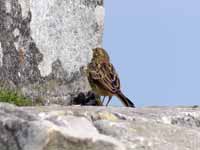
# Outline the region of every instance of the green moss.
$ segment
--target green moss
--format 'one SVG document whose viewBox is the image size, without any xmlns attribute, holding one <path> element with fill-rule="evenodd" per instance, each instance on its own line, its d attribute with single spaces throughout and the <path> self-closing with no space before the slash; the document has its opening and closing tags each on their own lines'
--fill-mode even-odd
<svg viewBox="0 0 200 150">
<path fill-rule="evenodd" d="M 25 97 L 18 93 L 18 92 L 5 89 L 0 89 L 0 102 L 4 102 L 14 104 L 18 106 L 32 106 L 32 101 L 29 99 Z"/>
</svg>

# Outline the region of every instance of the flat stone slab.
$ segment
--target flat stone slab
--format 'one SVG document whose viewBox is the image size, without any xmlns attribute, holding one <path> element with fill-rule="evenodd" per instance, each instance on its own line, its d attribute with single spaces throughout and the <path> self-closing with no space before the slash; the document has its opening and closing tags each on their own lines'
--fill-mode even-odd
<svg viewBox="0 0 200 150">
<path fill-rule="evenodd" d="M 101 149 L 111 150 L 167 150 L 171 149 L 176 150 L 198 150 L 200 146 L 200 107 L 159 107 L 135 108 L 137 109 L 120 107 L 101 107 L 63 106 L 33 107 L 17 107 L 13 105 L 2 103 L 0 103 L 0 144 L 1 150 L 72 150 L 103 150 Z"/>
</svg>

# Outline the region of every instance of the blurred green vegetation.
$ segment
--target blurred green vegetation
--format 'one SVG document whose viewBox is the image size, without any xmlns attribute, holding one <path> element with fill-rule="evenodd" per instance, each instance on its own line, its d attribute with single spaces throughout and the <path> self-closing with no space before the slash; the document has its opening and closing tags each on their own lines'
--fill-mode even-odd
<svg viewBox="0 0 200 150">
<path fill-rule="evenodd" d="M 0 102 L 4 102 L 17 105 L 18 106 L 32 106 L 33 104 L 32 105 L 32 100 L 27 98 L 16 91 L 9 90 L 5 89 L 0 89 Z"/>
</svg>

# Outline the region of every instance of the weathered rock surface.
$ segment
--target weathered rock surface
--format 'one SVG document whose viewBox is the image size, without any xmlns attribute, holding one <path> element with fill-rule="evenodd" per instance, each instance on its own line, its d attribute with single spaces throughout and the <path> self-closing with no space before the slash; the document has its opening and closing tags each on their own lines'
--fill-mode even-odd
<svg viewBox="0 0 200 150">
<path fill-rule="evenodd" d="M 22 0 L 0 0 L 0 87 L 4 86 L 20 90 L 24 94 L 34 99 L 38 98 L 46 100 L 46 103 L 52 103 L 67 104 L 69 101 L 71 96 L 75 95 L 81 91 L 83 92 L 89 90 L 88 82 L 80 72 L 80 67 L 84 66 L 91 60 L 91 49 L 102 44 L 103 23 L 104 13 L 103 0 Z"/>
<path fill-rule="evenodd" d="M 200 146 L 200 108 L 194 108 L 190 107 L 186 108 L 182 107 L 176 108 L 165 107 L 151 108 L 137 108 L 137 109 L 118 107 L 119 108 L 109 107 L 90 107 L 70 106 L 66 107 L 62 106 L 36 107 L 24 107 L 19 108 L 12 105 L 0 103 L 0 149 L 3 150 L 105 150 L 175 150 L 199 150 Z"/>
</svg>

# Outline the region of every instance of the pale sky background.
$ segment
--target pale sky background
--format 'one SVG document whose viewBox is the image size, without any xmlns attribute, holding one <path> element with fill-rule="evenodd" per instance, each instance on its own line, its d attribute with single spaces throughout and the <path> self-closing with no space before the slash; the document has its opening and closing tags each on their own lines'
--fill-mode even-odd
<svg viewBox="0 0 200 150">
<path fill-rule="evenodd" d="M 103 45 L 110 55 L 113 63 L 120 77 L 123 91 L 137 106 L 162 105 L 195 105 L 200 104 L 200 0 L 105 0 L 105 6 L 106 10 L 105 23 L 104 40 Z M 117 99 L 112 99 L 113 105 L 118 105 L 120 104 Z"/>
</svg>

